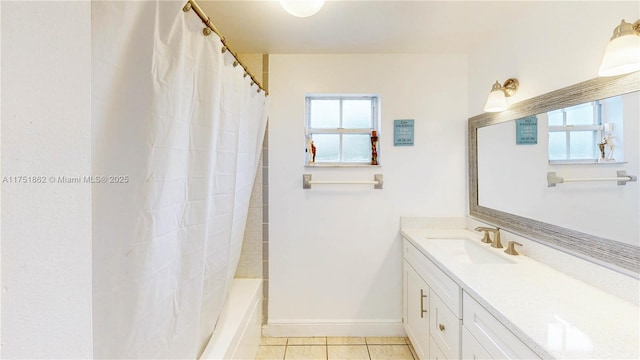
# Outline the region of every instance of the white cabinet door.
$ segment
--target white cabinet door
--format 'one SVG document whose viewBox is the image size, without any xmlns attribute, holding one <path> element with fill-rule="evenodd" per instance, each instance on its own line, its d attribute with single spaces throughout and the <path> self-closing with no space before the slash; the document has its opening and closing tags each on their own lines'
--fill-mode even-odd
<svg viewBox="0 0 640 360">
<path fill-rule="evenodd" d="M 428 285 L 433 292 L 435 292 L 458 318 L 462 318 L 461 299 L 462 295 L 460 286 L 414 246 L 405 239 L 405 251 L 404 255 L 406 260 L 411 264 L 419 275 Z"/>
<path fill-rule="evenodd" d="M 410 339 L 417 354 L 420 359 L 428 359 L 429 355 L 429 289 L 425 282 L 418 275 L 414 269 L 405 260 L 404 265 L 404 272 L 406 283 L 406 291 L 404 292 L 406 297 L 406 308 L 405 329 Z"/>
</svg>

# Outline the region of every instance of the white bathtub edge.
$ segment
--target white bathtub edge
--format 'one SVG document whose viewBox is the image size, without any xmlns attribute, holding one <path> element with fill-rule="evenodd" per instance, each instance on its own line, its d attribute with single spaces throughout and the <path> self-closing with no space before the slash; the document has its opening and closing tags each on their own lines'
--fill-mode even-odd
<svg viewBox="0 0 640 360">
<path fill-rule="evenodd" d="M 262 279 L 234 279 L 214 333 L 211 338 L 200 359 L 204 360 L 225 359 L 254 359 L 259 347 L 261 335 Z"/>
</svg>

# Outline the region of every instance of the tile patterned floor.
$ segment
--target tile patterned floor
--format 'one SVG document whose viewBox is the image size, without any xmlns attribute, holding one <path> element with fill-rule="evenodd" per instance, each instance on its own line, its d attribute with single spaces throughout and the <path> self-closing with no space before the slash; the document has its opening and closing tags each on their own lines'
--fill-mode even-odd
<svg viewBox="0 0 640 360">
<path fill-rule="evenodd" d="M 270 338 L 266 337 L 262 340 L 256 360 L 418 360 L 409 339 L 404 337 L 318 337 Z"/>
</svg>

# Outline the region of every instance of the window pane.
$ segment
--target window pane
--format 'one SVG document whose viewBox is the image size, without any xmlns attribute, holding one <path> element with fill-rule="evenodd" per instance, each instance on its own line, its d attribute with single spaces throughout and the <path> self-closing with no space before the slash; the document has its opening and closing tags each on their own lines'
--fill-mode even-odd
<svg viewBox="0 0 640 360">
<path fill-rule="evenodd" d="M 339 156 L 339 148 L 340 134 L 313 134 L 312 139 L 316 148 L 316 162 L 336 162 L 340 161 Z"/>
<path fill-rule="evenodd" d="M 549 132 L 549 160 L 566 160 L 566 146 L 567 148 L 566 139 L 566 132 Z"/>
<path fill-rule="evenodd" d="M 595 131 L 570 131 L 570 159 L 596 159 L 595 151 L 597 146 L 595 140 Z"/>
<path fill-rule="evenodd" d="M 586 103 L 567 108 L 565 109 L 567 114 L 567 125 L 594 125 L 594 109 L 591 103 Z"/>
<path fill-rule="evenodd" d="M 547 113 L 549 126 L 563 126 L 563 114 L 562 110 L 556 110 Z"/>
<path fill-rule="evenodd" d="M 338 128 L 340 119 L 340 104 L 339 100 L 310 100 L 310 128 Z"/>
<path fill-rule="evenodd" d="M 362 135 L 358 134 L 343 134 L 343 161 L 348 162 L 367 162 L 367 163 L 371 161 L 371 145 L 370 136 L 365 134 Z"/>
<path fill-rule="evenodd" d="M 343 100 L 343 128 L 373 128 L 372 123 L 372 115 L 371 100 L 365 99 L 367 100 Z"/>
</svg>

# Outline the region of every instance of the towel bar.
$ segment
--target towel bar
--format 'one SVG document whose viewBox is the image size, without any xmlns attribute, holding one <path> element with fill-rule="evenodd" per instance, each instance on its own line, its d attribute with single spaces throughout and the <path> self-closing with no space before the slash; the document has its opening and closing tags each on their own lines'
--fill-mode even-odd
<svg viewBox="0 0 640 360">
<path fill-rule="evenodd" d="M 626 185 L 627 182 L 633 182 L 637 181 L 637 176 L 627 175 L 625 170 L 617 171 L 617 177 L 593 178 L 565 178 L 557 176 L 555 172 L 548 172 L 547 175 L 548 187 L 555 187 L 558 183 L 575 182 L 598 181 L 617 181 L 617 185 Z"/>
<path fill-rule="evenodd" d="M 343 180 L 312 180 L 312 174 L 303 174 L 303 189 L 311 189 L 311 185 L 316 184 L 370 184 L 374 185 L 374 189 L 382 189 L 383 181 L 383 174 L 374 174 L 374 180 L 357 181 Z"/>
</svg>

